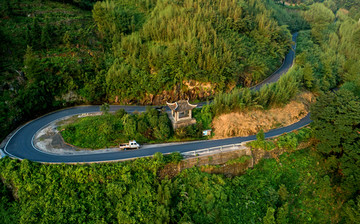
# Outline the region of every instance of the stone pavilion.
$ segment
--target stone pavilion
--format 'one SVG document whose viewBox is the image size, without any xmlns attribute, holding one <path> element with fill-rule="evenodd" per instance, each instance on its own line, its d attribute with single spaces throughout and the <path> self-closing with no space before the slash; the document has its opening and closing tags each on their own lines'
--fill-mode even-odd
<svg viewBox="0 0 360 224">
<path fill-rule="evenodd" d="M 191 125 L 196 123 L 196 121 L 192 116 L 192 110 L 198 106 L 190 104 L 188 100 L 180 100 L 174 103 L 167 103 L 167 104 L 171 111 L 169 115 L 169 117 L 172 123 L 174 129 Z"/>
</svg>

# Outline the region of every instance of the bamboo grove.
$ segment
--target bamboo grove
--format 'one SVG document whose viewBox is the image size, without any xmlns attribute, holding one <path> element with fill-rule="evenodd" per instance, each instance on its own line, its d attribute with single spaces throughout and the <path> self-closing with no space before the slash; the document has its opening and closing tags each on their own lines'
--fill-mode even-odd
<svg viewBox="0 0 360 224">
<path fill-rule="evenodd" d="M 289 31 L 284 27 L 280 27 L 275 20 L 271 18 L 270 12 L 261 1 L 228 1 L 212 0 L 168 1 L 158 1 L 151 10 L 136 9 L 124 11 L 124 6 L 129 4 L 115 1 L 109 1 L 99 2 L 94 5 L 93 16 L 102 37 L 111 43 L 114 60 L 106 75 L 107 95 L 110 97 L 115 95 L 124 98 L 136 99 L 146 93 L 157 94 L 164 90 L 171 90 L 177 85 L 189 80 L 212 83 L 216 90 L 226 90 L 229 85 L 253 85 L 267 76 L 278 67 L 289 47 L 290 41 Z M 125 21 L 111 19 L 120 14 Z"/>
</svg>

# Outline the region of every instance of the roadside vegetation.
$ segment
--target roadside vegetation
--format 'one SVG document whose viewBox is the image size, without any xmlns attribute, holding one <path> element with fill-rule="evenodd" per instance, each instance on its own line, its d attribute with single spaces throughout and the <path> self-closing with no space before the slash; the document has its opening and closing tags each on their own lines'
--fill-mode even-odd
<svg viewBox="0 0 360 224">
<path fill-rule="evenodd" d="M 237 88 L 233 90 L 229 93 L 222 93 L 215 96 L 213 104 L 211 105 L 213 109 L 214 115 L 218 115 L 235 111 L 248 110 L 252 108 L 257 108 L 268 109 L 272 107 L 279 106 L 283 106 L 287 104 L 299 91 L 302 79 L 301 75 L 298 69 L 294 68 L 289 71 L 286 75 L 284 75 L 275 83 L 263 86 L 259 91 L 253 90 L 249 88 Z"/>
<path fill-rule="evenodd" d="M 289 152 L 294 151 L 298 148 L 300 143 L 304 142 L 308 142 L 313 136 L 312 135 L 312 129 L 308 128 L 302 128 L 302 129 L 289 133 L 280 136 L 274 139 L 267 140 L 265 139 L 265 135 L 263 130 L 260 130 L 258 134 L 256 136 L 257 139 L 246 144 L 249 146 L 254 149 L 262 149 L 267 151 L 271 151 L 275 148 L 287 150 L 285 151 Z"/>
</svg>

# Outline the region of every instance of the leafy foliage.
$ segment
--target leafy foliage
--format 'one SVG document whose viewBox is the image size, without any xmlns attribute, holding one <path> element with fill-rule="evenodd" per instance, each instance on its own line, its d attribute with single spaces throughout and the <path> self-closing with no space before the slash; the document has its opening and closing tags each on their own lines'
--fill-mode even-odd
<svg viewBox="0 0 360 224">
<path fill-rule="evenodd" d="M 339 175 L 343 175 L 344 187 L 350 192 L 355 192 L 359 190 L 358 184 L 360 180 L 360 167 L 358 163 L 360 156 L 359 150 L 360 148 L 360 105 L 359 98 L 355 96 L 350 92 L 344 89 L 342 89 L 335 93 L 330 93 L 321 96 L 317 102 L 313 106 L 311 110 L 311 116 L 314 121 L 312 125 L 315 137 L 320 141 L 316 149 L 323 154 L 329 161 L 329 169 L 339 173 Z"/>
<path fill-rule="evenodd" d="M 161 113 L 154 109 L 149 107 L 144 113 L 128 115 L 122 108 L 114 114 L 105 113 L 101 116 L 85 117 L 80 119 L 74 123 L 59 127 L 62 135 L 65 141 L 76 146 L 87 148 L 103 148 L 112 146 L 116 146 L 120 143 L 126 142 L 130 140 L 135 140 L 140 143 L 149 142 L 159 142 L 168 140 L 172 135 L 172 129 L 170 121 L 166 113 Z"/>
<path fill-rule="evenodd" d="M 337 13 L 337 19 L 335 20 L 332 12 L 321 4 L 315 4 L 309 11 L 305 12 L 305 16 L 310 23 L 312 27 L 311 31 L 303 31 L 299 32 L 299 36 L 297 42 L 297 54 L 296 63 L 304 69 L 304 75 L 305 87 L 314 91 L 319 90 L 326 91 L 334 88 L 339 84 L 345 82 L 350 82 L 357 83 L 359 79 L 358 75 L 359 73 L 360 53 L 357 46 L 357 31 L 359 28 L 355 20 L 348 15 L 339 10 Z"/>
<path fill-rule="evenodd" d="M 309 141 L 312 136 L 312 130 L 308 128 L 302 128 L 302 129 L 292 132 L 284 134 L 274 139 L 269 140 L 265 140 L 265 135 L 262 129 L 259 132 L 256 136 L 258 138 L 254 141 L 252 141 L 247 144 L 249 146 L 256 149 L 262 149 L 267 151 L 271 151 L 275 148 L 281 149 L 285 149 L 289 152 L 296 150 L 301 142 L 304 142 Z"/>
<path fill-rule="evenodd" d="M 262 149 L 268 151 L 270 151 L 274 149 L 275 148 L 275 144 L 271 141 L 265 140 L 265 135 L 263 130 L 261 129 L 257 135 L 256 136 L 257 139 L 246 144 L 249 146 L 256 149 Z"/>
<path fill-rule="evenodd" d="M 211 82 L 219 90 L 225 90 L 229 84 L 238 84 L 247 85 L 258 82 L 271 73 L 279 64 L 281 58 L 283 58 L 290 44 L 290 33 L 283 27 L 279 27 L 275 21 L 270 18 L 270 13 L 262 2 L 258 0 L 246 1 L 193 0 L 189 1 L 158 1 L 151 12 L 147 9 L 143 10 L 136 6 L 131 9 L 127 3 L 121 3 L 114 1 L 99 2 L 95 5 L 93 14 L 100 33 L 104 36 L 109 35 L 113 40 L 113 53 L 116 59 L 107 74 L 108 95 L 135 100 L 147 93 L 156 94 L 163 90 L 171 90 L 176 84 L 182 85 L 183 81 L 192 80 L 203 82 Z M 117 14 L 121 14 L 129 8 L 132 10 L 133 22 L 110 19 Z M 119 17 L 129 20 L 131 16 Z M 146 18 L 144 22 L 141 18 Z"/>
<path fill-rule="evenodd" d="M 292 132 L 282 135 L 276 138 L 275 143 L 278 148 L 286 149 L 289 151 L 295 150 L 298 148 L 299 144 L 299 143 L 309 141 L 309 140 L 312 136 L 312 130 L 309 128 L 305 128 Z"/>
<path fill-rule="evenodd" d="M 210 129 L 211 127 L 212 120 L 214 115 L 213 114 L 211 104 L 207 103 L 206 105 L 203 105 L 201 109 L 199 108 L 197 108 L 193 109 L 192 114 L 193 112 L 193 116 L 196 120 L 202 127 L 204 129 Z"/>
<path fill-rule="evenodd" d="M 79 101 L 88 101 L 97 102 L 105 95 L 105 89 L 102 84 L 106 76 L 100 71 L 106 67 L 103 61 L 100 44 L 96 42 L 95 28 L 91 19 L 91 13 L 67 4 L 50 1 L 37 0 L 33 1 L 23 0 L 19 1 L 5 1 L 11 8 L 11 13 L 3 20 L 0 29 L 1 46 L 0 73 L 0 103 L 1 131 L 0 138 L 4 137 L 12 129 L 24 122 L 51 110 Z M 63 39 L 68 40 L 63 44 Z M 79 3 L 87 1 L 75 1 Z M 1 10 L 4 4 L 0 4 Z"/>
<path fill-rule="evenodd" d="M 271 11 L 272 11 L 272 16 L 278 21 L 279 25 L 286 25 L 292 33 L 297 31 L 304 30 L 309 28 L 309 24 L 307 22 L 301 15 L 301 10 L 297 9 L 289 8 L 287 8 L 282 5 L 276 4 L 276 1 L 266 1 L 266 3 Z"/>
<path fill-rule="evenodd" d="M 143 158 L 128 162 L 84 165 L 46 164 L 34 163 L 26 160 L 20 161 L 5 158 L 0 161 L 0 175 L 3 181 L 12 188 L 12 193 L 16 195 L 17 200 L 2 201 L 4 206 L 0 218 L 7 214 L 11 214 L 14 222 L 38 223 L 47 221 L 59 223 L 78 222 L 98 222 L 113 223 L 117 222 L 136 223 L 179 223 L 183 222 L 204 223 L 261 223 L 267 220 L 274 220 L 278 223 L 285 220 L 291 223 L 314 221 L 323 223 L 338 222 L 342 215 L 339 209 L 333 209 L 341 207 L 339 196 L 331 184 L 324 167 L 324 162 L 318 154 L 311 150 L 304 150 L 280 156 L 280 160 L 264 160 L 244 175 L 231 178 L 227 178 L 222 175 L 203 173 L 197 168 L 186 169 L 172 179 L 158 179 L 156 172 L 170 162 L 175 162 L 176 155 L 168 157 L 158 153 L 152 158 Z M 346 210 L 351 214 L 357 210 Z M 354 205 L 349 201 L 350 206 Z"/>
<path fill-rule="evenodd" d="M 231 165 L 239 163 L 244 163 L 248 161 L 253 157 L 250 156 L 242 156 L 236 159 L 230 160 L 229 160 L 224 164 L 228 165 Z"/>
</svg>

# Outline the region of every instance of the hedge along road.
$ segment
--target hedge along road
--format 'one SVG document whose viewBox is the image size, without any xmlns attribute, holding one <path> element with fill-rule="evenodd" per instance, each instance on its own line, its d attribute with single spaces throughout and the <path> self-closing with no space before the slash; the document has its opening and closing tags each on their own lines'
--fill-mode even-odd
<svg viewBox="0 0 360 224">
<path fill-rule="evenodd" d="M 100 106 L 78 106 L 53 112 L 43 116 L 28 123 L 23 126 L 15 132 L 6 144 L 4 149 L 5 153 L 12 157 L 39 162 L 56 163 L 100 162 L 123 160 L 141 157 L 150 156 L 157 152 L 165 153 L 178 152 L 185 152 L 203 149 L 225 145 L 235 144 L 256 139 L 256 136 L 238 137 L 216 140 L 209 140 L 185 143 L 181 144 L 156 147 L 144 149 L 122 151 L 114 152 L 98 153 L 82 155 L 59 155 L 46 153 L 36 149 L 33 143 L 33 138 L 37 131 L 55 120 L 60 119 L 64 117 L 78 114 L 100 112 Z M 275 73 L 261 83 L 253 88 L 257 89 L 266 84 L 277 81 L 281 75 L 287 72 L 292 65 L 295 56 L 294 45 L 286 56 L 283 64 Z M 298 122 L 286 127 L 274 129 L 266 133 L 267 138 L 277 136 L 300 128 L 307 125 L 311 122 L 309 114 Z M 140 112 L 145 111 L 146 106 L 120 106 L 114 105 L 110 107 L 110 111 L 114 111 L 123 109 L 129 113 L 136 111 Z M 292 38 L 295 43 L 297 33 L 294 33 Z M 199 104 L 203 105 L 204 103 Z"/>
</svg>

